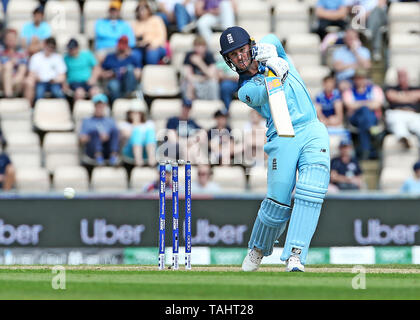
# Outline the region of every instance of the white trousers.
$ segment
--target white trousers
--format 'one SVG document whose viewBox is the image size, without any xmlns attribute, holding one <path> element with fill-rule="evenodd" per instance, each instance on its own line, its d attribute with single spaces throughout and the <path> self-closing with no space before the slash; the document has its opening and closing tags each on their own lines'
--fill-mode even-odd
<svg viewBox="0 0 420 320">
<path fill-rule="evenodd" d="M 199 33 L 206 41 L 208 46 L 211 46 L 213 33 L 212 28 L 217 26 L 221 26 L 224 29 L 231 27 L 235 25 L 235 18 L 233 9 L 232 4 L 230 0 L 225 0 L 220 3 L 220 13 L 218 16 L 208 13 L 201 16 L 197 21 L 197 28 Z"/>
<path fill-rule="evenodd" d="M 404 110 L 400 110 L 396 109 L 397 110 L 387 110 L 385 114 L 386 122 L 391 132 L 397 136 L 397 138 L 408 138 L 411 132 L 416 135 L 420 138 L 420 114 L 413 112 Z"/>
</svg>

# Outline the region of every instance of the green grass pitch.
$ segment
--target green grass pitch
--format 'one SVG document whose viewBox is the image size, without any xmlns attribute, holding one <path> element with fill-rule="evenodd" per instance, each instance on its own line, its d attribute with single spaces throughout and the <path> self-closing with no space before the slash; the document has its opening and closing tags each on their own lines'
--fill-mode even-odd
<svg viewBox="0 0 420 320">
<path fill-rule="evenodd" d="M 120 299 L 195 300 L 242 300 L 249 299 L 253 300 L 308 299 L 420 299 L 420 266 L 412 265 L 385 265 L 365 266 L 367 272 L 365 276 L 366 289 L 352 289 L 352 280 L 357 275 L 351 272 L 352 266 L 322 265 L 324 266 L 309 266 L 307 273 L 286 273 L 283 266 L 264 266 L 258 272 L 250 273 L 240 272 L 239 266 L 219 266 L 193 267 L 193 271 L 173 270 L 157 271 L 156 267 L 116 266 L 66 266 L 66 288 L 62 290 L 52 289 L 53 274 L 50 267 L 34 266 L 11 267 L 0 266 L 0 299 Z"/>
</svg>

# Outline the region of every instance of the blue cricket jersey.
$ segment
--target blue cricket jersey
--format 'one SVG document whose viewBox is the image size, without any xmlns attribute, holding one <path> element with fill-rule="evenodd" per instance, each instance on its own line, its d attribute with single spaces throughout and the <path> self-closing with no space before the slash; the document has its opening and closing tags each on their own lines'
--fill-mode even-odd
<svg viewBox="0 0 420 320">
<path fill-rule="evenodd" d="M 284 89 L 287 103 L 291 119 L 293 126 L 317 119 L 316 109 L 312 102 L 311 97 L 304 83 L 297 70 L 287 56 L 280 40 L 273 34 L 269 34 L 262 39 L 259 43 L 269 43 L 275 45 L 277 49 L 278 56 L 286 60 L 289 65 L 289 73 L 284 84 Z M 266 134 L 269 141 L 276 135 L 276 131 L 273 122 L 270 111 L 267 92 L 265 87 L 264 74 L 257 74 L 253 76 L 242 74 L 239 79 L 239 87 L 238 96 L 240 100 L 257 111 L 266 119 L 267 132 Z"/>
</svg>

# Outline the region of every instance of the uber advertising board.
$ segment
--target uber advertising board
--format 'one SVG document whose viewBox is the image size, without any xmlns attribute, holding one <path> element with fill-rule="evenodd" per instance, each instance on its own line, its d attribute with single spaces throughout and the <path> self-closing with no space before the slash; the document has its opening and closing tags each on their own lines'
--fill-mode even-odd
<svg viewBox="0 0 420 320">
<path fill-rule="evenodd" d="M 86 199 L 60 200 L 56 199 L 16 200 L 8 200 L 2 199 L 0 209 L 0 247 L 48 247 L 52 248 L 75 247 L 157 247 L 158 231 L 158 201 L 147 199 Z M 323 208 L 316 233 L 312 241 L 312 247 L 355 246 L 405 246 L 420 245 L 420 199 L 373 200 L 327 199 Z M 192 245 L 197 246 L 222 247 L 246 247 L 261 200 L 236 199 L 192 200 Z M 168 200 L 166 216 L 166 244 L 171 247 L 172 225 L 171 205 Z M 180 201 L 180 218 L 183 223 L 184 213 L 183 201 Z M 280 239 L 280 245 L 284 244 L 285 233 Z M 182 222 L 179 233 L 183 234 Z M 183 235 L 180 243 L 183 245 Z"/>
</svg>

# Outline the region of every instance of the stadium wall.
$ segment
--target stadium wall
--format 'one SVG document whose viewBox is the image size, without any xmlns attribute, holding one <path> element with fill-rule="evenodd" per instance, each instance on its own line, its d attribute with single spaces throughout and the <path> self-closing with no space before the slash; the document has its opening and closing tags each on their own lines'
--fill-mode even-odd
<svg viewBox="0 0 420 320">
<path fill-rule="evenodd" d="M 154 198 L 144 198 L 136 196 L 95 196 L 79 197 L 69 200 L 59 196 L 37 197 L 30 196 L 2 197 L 0 209 L 0 264 L 52 263 L 59 262 L 72 264 L 127 263 L 155 264 L 157 260 L 157 233 L 158 201 Z M 317 231 L 313 240 L 309 263 L 420 263 L 420 198 L 360 195 L 354 196 L 328 197 L 325 202 Z M 234 264 L 240 262 L 246 252 L 246 246 L 261 197 L 236 197 L 194 199 L 192 207 L 193 219 L 193 242 L 195 264 Z M 167 200 L 167 247 L 170 259 L 171 237 L 171 202 Z M 183 218 L 183 201 L 180 201 L 180 213 Z M 266 263 L 279 263 L 278 260 L 266 259 Z M 279 243 L 283 245 L 284 234 Z"/>
</svg>

